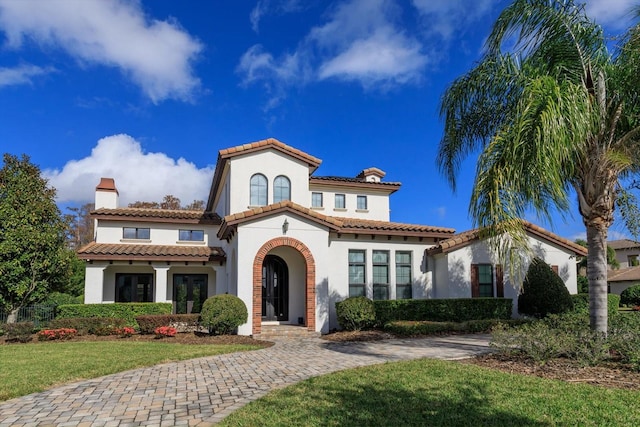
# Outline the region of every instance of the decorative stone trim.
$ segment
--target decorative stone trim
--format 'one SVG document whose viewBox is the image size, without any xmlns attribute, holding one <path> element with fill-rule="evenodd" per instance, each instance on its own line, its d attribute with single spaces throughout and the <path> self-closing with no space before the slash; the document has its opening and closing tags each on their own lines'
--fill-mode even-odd
<svg viewBox="0 0 640 427">
<path fill-rule="evenodd" d="M 282 246 L 286 246 L 294 248 L 302 255 L 305 260 L 306 265 L 305 308 L 305 325 L 309 331 L 315 331 L 315 316 L 316 300 L 315 277 L 316 275 L 314 258 L 310 250 L 305 244 L 294 238 L 288 237 L 279 237 L 266 242 L 258 251 L 255 257 L 253 267 L 253 298 L 252 321 L 252 331 L 253 335 L 257 335 L 261 333 L 262 303 L 262 268 L 263 262 L 267 254 L 273 249 Z"/>
</svg>

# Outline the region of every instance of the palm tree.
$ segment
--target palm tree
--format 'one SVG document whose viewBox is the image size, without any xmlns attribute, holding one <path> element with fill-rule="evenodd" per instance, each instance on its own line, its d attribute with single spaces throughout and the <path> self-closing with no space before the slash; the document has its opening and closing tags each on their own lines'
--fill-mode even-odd
<svg viewBox="0 0 640 427">
<path fill-rule="evenodd" d="M 607 268 L 606 245 L 608 228 L 612 224 L 617 196 L 623 190 L 619 181 L 640 170 L 640 83 L 640 29 L 636 25 L 620 40 L 614 54 L 610 54 L 601 27 L 587 17 L 583 7 L 575 5 L 573 0 L 516 0 L 499 15 L 486 44 L 486 53 L 477 65 L 450 85 L 443 95 L 440 112 L 446 124 L 437 159 L 441 171 L 455 190 L 457 173 L 462 161 L 473 152 L 480 151 L 469 210 L 476 226 L 484 228 L 489 236 L 509 235 L 510 239 L 490 239 L 501 255 L 513 257 L 512 247 L 526 247 L 527 241 L 520 218 L 531 210 L 550 222 L 552 211 L 568 212 L 571 190 L 577 195 L 579 210 L 587 230 L 591 329 L 607 333 Z"/>
</svg>

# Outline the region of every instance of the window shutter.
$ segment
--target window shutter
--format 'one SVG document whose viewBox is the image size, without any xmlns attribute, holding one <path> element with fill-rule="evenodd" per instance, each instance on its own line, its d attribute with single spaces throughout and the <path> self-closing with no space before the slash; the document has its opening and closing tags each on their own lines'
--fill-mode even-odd
<svg viewBox="0 0 640 427">
<path fill-rule="evenodd" d="M 552 265 L 551 267 L 553 271 L 557 274 L 559 274 L 558 271 L 559 273 L 559 269 L 558 265 Z"/>
<path fill-rule="evenodd" d="M 504 296 L 503 270 L 503 269 L 502 265 L 498 264 L 497 266 L 496 264 L 496 289 L 497 297 L 499 298 L 503 298 Z"/>
<path fill-rule="evenodd" d="M 479 297 L 480 293 L 479 286 L 479 279 L 478 275 L 479 271 L 478 266 L 477 264 L 471 264 L 471 296 L 474 297 Z"/>
</svg>

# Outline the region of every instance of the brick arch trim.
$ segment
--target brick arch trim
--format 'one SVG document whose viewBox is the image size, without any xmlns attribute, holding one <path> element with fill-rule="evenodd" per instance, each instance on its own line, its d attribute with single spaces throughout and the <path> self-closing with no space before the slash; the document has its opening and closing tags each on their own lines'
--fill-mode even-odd
<svg viewBox="0 0 640 427">
<path fill-rule="evenodd" d="M 286 246 L 291 247 L 299 252 L 303 256 L 306 266 L 305 301 L 305 325 L 309 331 L 315 331 L 315 315 L 316 301 L 315 278 L 315 262 L 312 254 L 309 248 L 303 243 L 296 239 L 288 237 L 280 237 L 269 240 L 258 251 L 255 257 L 253 267 L 253 298 L 252 321 L 252 333 L 256 335 L 261 333 L 262 309 L 262 270 L 263 262 L 267 254 L 273 249 L 282 246 Z"/>
</svg>

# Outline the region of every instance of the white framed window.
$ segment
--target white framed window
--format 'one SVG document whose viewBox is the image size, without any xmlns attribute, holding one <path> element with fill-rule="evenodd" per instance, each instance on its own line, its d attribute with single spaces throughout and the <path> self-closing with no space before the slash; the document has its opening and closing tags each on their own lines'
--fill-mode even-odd
<svg viewBox="0 0 640 427">
<path fill-rule="evenodd" d="M 368 209 L 367 200 L 367 196 L 365 195 L 358 195 L 357 198 L 357 209 L 360 210 L 366 210 Z"/>
<path fill-rule="evenodd" d="M 250 180 L 250 206 L 263 206 L 267 205 L 268 184 L 267 180 L 265 176 L 261 174 L 254 174 Z"/>
<path fill-rule="evenodd" d="M 291 185 L 290 180 L 285 176 L 281 175 L 276 177 L 274 181 L 274 194 L 273 198 L 275 204 L 282 201 L 291 200 Z"/>
<path fill-rule="evenodd" d="M 346 199 L 345 194 L 335 194 L 335 208 L 338 209 L 345 209 L 346 207 Z"/>
<path fill-rule="evenodd" d="M 323 193 L 319 192 L 312 192 L 312 207 L 316 208 L 320 208 L 323 207 Z"/>
</svg>

